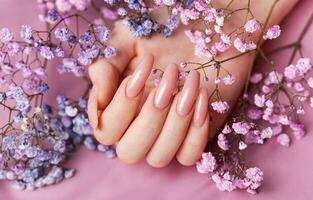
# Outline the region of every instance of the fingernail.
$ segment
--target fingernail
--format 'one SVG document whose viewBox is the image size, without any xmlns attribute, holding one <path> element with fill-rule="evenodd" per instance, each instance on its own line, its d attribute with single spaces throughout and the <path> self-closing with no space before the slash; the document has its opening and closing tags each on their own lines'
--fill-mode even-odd
<svg viewBox="0 0 313 200">
<path fill-rule="evenodd" d="M 92 89 L 91 89 L 88 101 L 88 112 L 90 124 L 93 128 L 94 129 L 96 129 L 98 124 L 98 114 L 97 97 L 97 89 L 94 85 Z"/>
<path fill-rule="evenodd" d="M 176 109 L 178 114 L 182 115 L 180 116 L 185 116 L 190 112 L 194 102 L 198 93 L 199 88 L 200 76 L 199 72 L 198 72 L 194 70 L 192 71 L 191 71 L 186 79 L 184 86 L 178 100 L 177 107 Z"/>
<path fill-rule="evenodd" d="M 174 64 L 172 64 L 167 67 L 162 77 L 162 79 L 160 85 L 159 85 L 155 95 L 154 101 L 155 107 L 157 107 L 159 109 L 163 109 L 168 106 L 169 102 L 170 102 L 173 95 L 173 93 L 176 87 L 176 83 L 178 78 L 178 67 Z"/>
<path fill-rule="evenodd" d="M 145 83 L 149 76 L 151 72 L 153 62 L 153 58 L 150 54 L 149 56 L 145 56 L 138 66 L 135 71 L 131 76 L 127 84 L 126 89 L 126 95 L 131 98 L 136 97 L 144 87 Z"/>
<path fill-rule="evenodd" d="M 208 92 L 206 88 L 201 88 L 199 94 L 199 95 L 196 101 L 195 108 L 194 116 L 193 121 L 194 119 L 194 125 L 197 127 L 201 127 L 204 123 L 207 116 L 208 108 L 208 103 L 209 105 L 208 98 Z"/>
</svg>

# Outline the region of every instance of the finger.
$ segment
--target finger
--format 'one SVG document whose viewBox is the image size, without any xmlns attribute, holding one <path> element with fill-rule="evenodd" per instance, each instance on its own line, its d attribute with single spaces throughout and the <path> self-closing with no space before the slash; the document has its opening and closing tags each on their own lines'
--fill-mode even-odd
<svg viewBox="0 0 313 200">
<path fill-rule="evenodd" d="M 175 65 L 171 65 L 167 67 L 167 68 L 162 78 L 162 80 L 158 88 L 151 91 L 139 114 L 128 129 L 125 134 L 121 139 L 116 148 L 118 157 L 123 161 L 127 163 L 135 163 L 139 161 L 144 158 L 146 154 L 149 150 L 160 133 L 169 110 L 174 91 L 176 89 L 176 85 L 178 77 L 178 67 Z"/>
<path fill-rule="evenodd" d="M 183 165 L 188 166 L 195 164 L 200 157 L 206 145 L 208 140 L 209 128 L 209 121 L 210 119 L 208 113 L 208 94 L 207 89 L 201 88 L 198 98 L 195 105 L 195 110 L 194 114 L 193 121 L 190 125 L 187 135 L 185 139 L 176 156 L 177 160 Z"/>
<path fill-rule="evenodd" d="M 153 63 L 153 59 L 152 55 L 148 55 L 143 58 L 141 62 L 136 69 L 136 70 L 131 76 L 124 79 L 110 103 L 102 113 L 100 118 L 100 122 L 98 128 L 95 133 L 96 138 L 102 143 L 108 145 L 113 144 L 119 140 L 126 130 L 135 116 L 144 90 L 145 83 L 149 76 L 150 75 Z"/>
<path fill-rule="evenodd" d="M 89 95 L 88 102 L 88 108 L 87 113 L 89 117 L 89 121 L 91 125 L 95 130 L 98 124 L 98 120 L 97 103 L 97 88 L 94 86 L 91 90 Z"/>
<path fill-rule="evenodd" d="M 163 167 L 170 163 L 173 158 L 177 152 L 185 137 L 191 120 L 193 115 L 193 105 L 195 101 L 198 94 L 199 89 L 200 75 L 197 71 L 191 71 L 187 78 L 184 86 L 181 92 L 175 97 L 165 123 L 159 136 L 148 154 L 146 159 L 149 164 L 154 167 Z"/>
<path fill-rule="evenodd" d="M 124 27 L 118 22 L 112 33 L 112 37 L 109 41 L 110 45 L 117 49 L 117 55 L 112 57 L 100 60 L 93 64 L 89 68 L 89 75 L 91 80 L 93 84 L 97 86 L 98 91 L 98 95 L 97 97 L 99 109 L 103 110 L 108 104 L 112 98 L 117 88 L 120 79 L 120 75 L 123 73 L 131 59 L 135 56 L 135 47 L 134 49 L 135 42 L 129 31 L 123 29 L 123 34 L 121 34 L 121 29 Z"/>
</svg>

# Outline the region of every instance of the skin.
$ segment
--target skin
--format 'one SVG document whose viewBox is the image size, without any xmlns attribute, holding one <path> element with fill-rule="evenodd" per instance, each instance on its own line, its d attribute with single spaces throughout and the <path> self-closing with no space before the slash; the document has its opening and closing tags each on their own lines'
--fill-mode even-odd
<svg viewBox="0 0 313 200">
<path fill-rule="evenodd" d="M 209 110 L 208 106 L 202 103 L 213 90 L 214 86 L 212 82 L 215 78 L 215 71 L 205 68 L 206 73 L 211 81 L 207 82 L 202 81 L 203 71 L 195 72 L 199 75 L 193 75 L 191 82 L 187 87 L 192 88 L 193 95 L 182 94 L 184 89 L 173 96 L 167 98 L 168 104 L 161 109 L 156 106 L 155 101 L 157 91 L 151 79 L 146 80 L 143 88 L 137 88 L 137 94 L 128 95 L 128 86 L 133 78 L 140 63 L 148 69 L 155 67 L 164 70 L 171 64 L 176 65 L 183 61 L 189 61 L 203 63 L 207 61 L 194 56 L 194 46 L 184 34 L 184 28 L 179 28 L 170 38 L 165 38 L 159 35 L 155 35 L 150 39 L 136 39 L 131 34 L 119 21 L 114 29 L 110 43 L 119 50 L 118 55 L 113 58 L 99 61 L 88 68 L 93 85 L 89 102 L 89 118 L 95 130 L 95 136 L 99 142 L 108 145 L 117 143 L 117 155 L 123 162 L 131 164 L 145 159 L 149 165 L 160 168 L 169 164 L 175 157 L 181 165 L 191 166 L 198 160 L 208 141 L 224 123 L 229 113 L 223 115 L 219 115 Z M 234 85 L 220 88 L 220 92 L 224 100 L 230 102 L 232 108 L 240 95 L 245 83 L 249 69 L 253 61 L 254 54 L 250 53 L 236 59 L 223 63 L 223 67 L 236 77 L 236 81 Z M 297 0 L 280 0 L 274 10 L 269 22 L 269 26 L 280 22 L 296 4 Z M 259 21 L 264 22 L 272 4 L 272 0 L 252 1 L 251 0 L 251 9 L 254 15 Z M 226 30 L 231 30 L 243 24 L 246 12 L 238 12 L 226 26 Z M 238 51 L 231 49 L 217 57 L 218 61 L 237 55 Z M 245 7 L 247 0 L 237 0 L 230 9 Z M 180 102 L 187 101 L 190 108 L 184 113 L 179 112 Z M 219 7 L 225 7 L 229 1 L 212 1 Z M 160 11 L 154 15 L 159 20 L 164 20 L 164 11 Z M 199 115 L 194 116 L 195 111 L 201 110 L 202 122 L 199 123 Z M 201 26 L 193 23 L 191 28 Z M 257 40 L 258 34 L 253 40 Z"/>
</svg>

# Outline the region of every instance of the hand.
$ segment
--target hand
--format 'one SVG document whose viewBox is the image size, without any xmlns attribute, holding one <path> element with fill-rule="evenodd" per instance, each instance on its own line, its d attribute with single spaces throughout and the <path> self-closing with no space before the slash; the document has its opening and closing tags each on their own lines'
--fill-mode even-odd
<svg viewBox="0 0 313 200">
<path fill-rule="evenodd" d="M 117 23 L 112 35 L 111 44 L 119 50 L 118 55 L 113 58 L 99 61 L 89 68 L 90 77 L 94 85 L 89 99 L 89 118 L 95 130 L 95 136 L 102 144 L 113 144 L 117 142 L 117 153 L 119 158 L 126 163 L 135 163 L 145 158 L 150 165 L 156 167 L 166 166 L 175 156 L 182 165 L 192 165 L 198 160 L 207 142 L 223 124 L 228 115 L 218 115 L 208 111 L 208 97 L 214 89 L 215 70 L 205 69 L 209 82 L 201 81 L 204 74 L 203 72 L 191 71 L 181 92 L 173 96 L 176 86 L 178 74 L 177 64 L 183 61 L 202 63 L 207 61 L 194 56 L 194 47 L 185 35 L 183 26 L 176 30 L 172 36 L 168 38 L 158 35 L 154 36 L 150 39 L 136 39 L 131 34 L 121 23 Z M 250 53 L 224 63 L 221 66 L 236 77 L 236 83 L 230 87 L 221 87 L 220 92 L 224 100 L 234 103 L 240 95 L 254 57 L 254 53 Z M 269 24 L 277 23 L 285 16 L 278 12 L 284 10 L 290 10 L 297 0 L 279 2 Z M 255 17 L 264 22 L 272 1 L 263 1 L 252 4 L 256 12 Z M 165 71 L 160 86 L 155 88 L 152 80 L 148 80 L 152 66 Z M 244 14 L 239 14 L 227 25 L 227 29 L 232 30 L 244 20 Z M 216 59 L 222 60 L 239 54 L 237 50 L 231 49 Z M 237 5 L 247 1 L 238 1 Z M 208 113 L 211 113 L 212 122 Z"/>
</svg>

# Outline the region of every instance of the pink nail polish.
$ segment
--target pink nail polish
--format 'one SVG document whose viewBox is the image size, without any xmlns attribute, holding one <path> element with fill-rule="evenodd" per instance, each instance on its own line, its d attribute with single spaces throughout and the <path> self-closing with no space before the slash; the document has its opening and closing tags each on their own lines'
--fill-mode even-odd
<svg viewBox="0 0 313 200">
<path fill-rule="evenodd" d="M 206 88 L 201 88 L 200 92 L 195 105 L 195 109 L 194 116 L 193 121 L 194 119 L 194 125 L 197 127 L 201 127 L 204 123 L 207 115 L 208 109 L 208 103 L 209 105 L 208 98 L 208 92 Z"/>
<path fill-rule="evenodd" d="M 176 109 L 178 114 L 179 114 L 182 116 L 186 116 L 191 110 L 199 90 L 200 76 L 199 72 L 198 72 L 194 70 L 192 71 L 191 71 L 186 79 L 184 86 L 180 95 L 178 101 Z"/>
<path fill-rule="evenodd" d="M 153 62 L 153 58 L 150 54 L 149 56 L 145 56 L 138 66 L 135 71 L 131 76 L 127 84 L 126 89 L 126 94 L 127 96 L 132 98 L 137 96 L 143 88 L 145 84 L 145 83 L 149 76 L 151 72 Z"/>
<path fill-rule="evenodd" d="M 155 107 L 157 107 L 159 109 L 163 109 L 168 106 L 169 103 L 173 95 L 173 93 L 176 87 L 176 83 L 178 78 L 178 68 L 176 65 L 172 64 L 167 67 L 163 75 L 160 85 L 159 85 L 155 95 L 154 101 Z"/>
<path fill-rule="evenodd" d="M 90 123 L 93 128 L 96 129 L 98 124 L 98 114 L 97 97 L 97 89 L 94 85 L 93 88 L 91 90 L 88 101 L 88 114 Z"/>
</svg>

